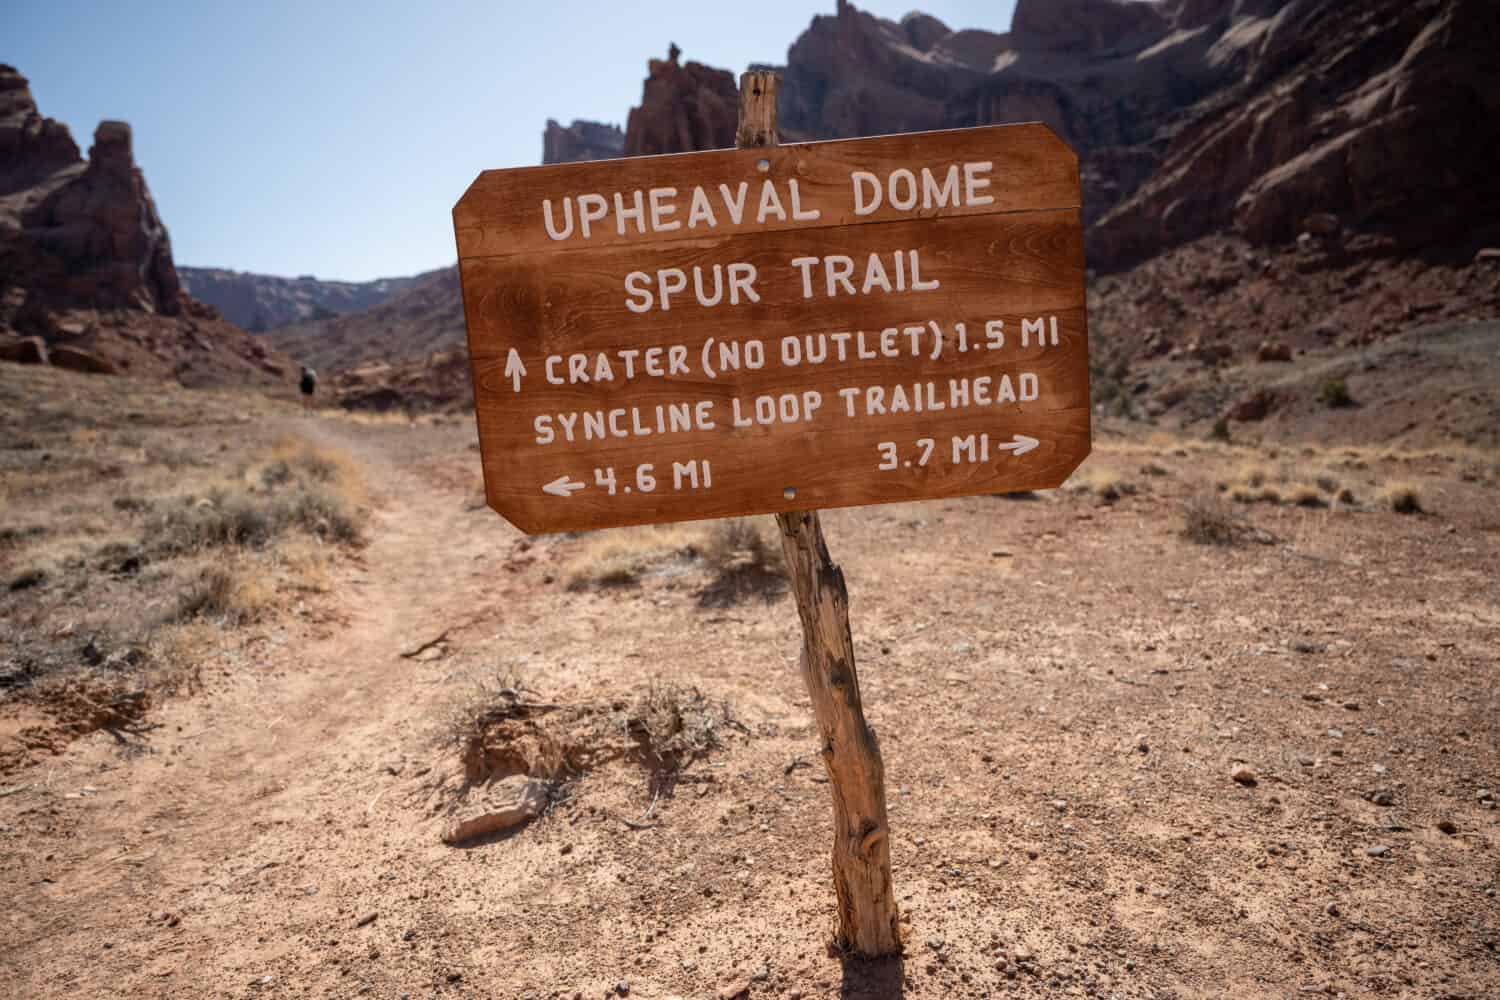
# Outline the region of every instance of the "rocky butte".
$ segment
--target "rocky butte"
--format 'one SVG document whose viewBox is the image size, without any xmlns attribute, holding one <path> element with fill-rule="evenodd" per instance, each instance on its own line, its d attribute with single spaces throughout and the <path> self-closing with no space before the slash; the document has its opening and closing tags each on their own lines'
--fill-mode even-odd
<svg viewBox="0 0 1500 1000">
<path fill-rule="evenodd" d="M 133 154 L 131 128 L 123 122 L 105 121 L 97 127 L 87 160 L 83 159 L 66 126 L 39 113 L 25 77 L 12 67 L 0 65 L 0 359 L 50 364 L 98 373 L 124 372 L 174 378 L 186 383 L 279 381 L 286 373 L 287 361 L 219 317 L 218 312 L 184 293 L 173 261 L 170 240 Z"/>
</svg>

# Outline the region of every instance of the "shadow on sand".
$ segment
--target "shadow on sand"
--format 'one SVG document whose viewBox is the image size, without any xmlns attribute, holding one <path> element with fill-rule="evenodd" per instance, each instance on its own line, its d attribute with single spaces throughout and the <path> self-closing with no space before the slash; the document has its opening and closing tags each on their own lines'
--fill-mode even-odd
<svg viewBox="0 0 1500 1000">
<path fill-rule="evenodd" d="M 873 960 L 845 958 L 843 962 L 843 974 L 840 994 L 841 998 L 856 998 L 860 1000 L 897 1000 L 904 996 L 904 958 L 899 955 L 886 958 Z"/>
</svg>

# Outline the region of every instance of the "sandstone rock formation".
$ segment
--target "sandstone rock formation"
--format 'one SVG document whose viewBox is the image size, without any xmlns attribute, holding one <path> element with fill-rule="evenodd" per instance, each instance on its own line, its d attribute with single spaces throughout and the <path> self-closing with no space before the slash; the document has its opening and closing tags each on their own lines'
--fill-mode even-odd
<svg viewBox="0 0 1500 1000">
<path fill-rule="evenodd" d="M 1156 4 L 1115 0 L 1022 0 L 1017 4 L 1011 27 L 1011 40 L 1015 49 L 1063 54 L 1079 60 L 1094 58 L 1109 52 L 1133 52 L 1160 40 L 1166 27 L 1161 6 Z"/>
<path fill-rule="evenodd" d="M 121 372 L 175 378 L 186 383 L 276 381 L 284 375 L 285 362 L 182 291 L 167 233 L 133 154 L 130 126 L 108 120 L 98 126 L 87 160 L 82 160 L 66 126 L 40 115 L 25 78 L 13 67 L 0 65 L 0 338 L 38 338 L 52 364 L 95 373 Z"/>
<path fill-rule="evenodd" d="M 679 61 L 680 51 L 675 44 L 670 47 L 668 60 L 650 59 L 641 105 L 631 110 L 626 129 L 623 153 L 628 156 L 670 153 L 730 147 L 734 146 L 738 112 L 738 83 L 731 73 L 692 62 L 682 65 Z"/>
<path fill-rule="evenodd" d="M 791 46 L 783 74 L 780 125 L 787 140 L 848 137 L 948 127 L 950 116 L 946 104 L 957 94 L 979 83 L 1000 53 L 1005 36 L 971 37 L 950 48 L 937 51 L 954 33 L 939 20 L 923 15 L 910 15 L 899 23 L 878 18 L 840 0 L 835 15 L 815 17 L 807 31 Z"/>
<path fill-rule="evenodd" d="M 13 67 L 0 64 L 0 198 L 26 188 L 64 168 L 75 166 L 79 160 L 79 150 L 66 125 L 40 115 L 28 87 L 28 81 Z"/>
<path fill-rule="evenodd" d="M 1500 147 L 1500 63 L 1493 51 L 1500 34 L 1500 7 L 1488 0 L 1371 0 L 1361 4 L 1298 0 L 1260 3 L 1256 15 L 1235 4 L 1210 57 L 1232 42 L 1241 51 L 1242 72 L 1215 97 L 1185 110 L 1152 177 L 1104 218 L 1091 234 L 1091 264 L 1118 267 L 1194 237 L 1233 226 L 1257 243 L 1282 243 L 1296 238 L 1302 220 L 1318 213 L 1335 213 L 1349 231 L 1350 246 L 1384 253 L 1450 247 L 1467 253 L 1500 227 L 1500 179 L 1488 150 Z"/>
<path fill-rule="evenodd" d="M 624 155 L 625 133 L 617 126 L 582 120 L 577 120 L 565 128 L 555 121 L 548 119 L 543 136 L 543 164 L 552 164 L 614 158 Z"/>
<path fill-rule="evenodd" d="M 128 307 L 174 316 L 180 309 L 180 284 L 172 259 L 169 238 L 133 156 L 130 126 L 122 122 L 104 121 L 97 128 L 86 169 L 54 188 L 23 213 L 22 220 L 31 260 L 28 269 L 35 290 L 64 302 L 86 302 L 96 307 Z"/>
</svg>

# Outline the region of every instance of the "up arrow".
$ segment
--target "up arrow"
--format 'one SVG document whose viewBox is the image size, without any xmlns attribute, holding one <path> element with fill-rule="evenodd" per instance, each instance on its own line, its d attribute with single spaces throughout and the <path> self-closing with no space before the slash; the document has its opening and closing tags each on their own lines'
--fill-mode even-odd
<svg viewBox="0 0 1500 1000">
<path fill-rule="evenodd" d="M 515 348 L 510 348 L 504 371 L 504 375 L 512 380 L 514 392 L 519 393 L 521 388 L 521 378 L 527 374 L 527 370 L 521 360 L 519 353 Z"/>
<path fill-rule="evenodd" d="M 586 483 L 571 481 L 569 476 L 563 475 L 541 487 L 544 492 L 555 496 L 568 497 L 574 492 L 586 488 Z"/>
<path fill-rule="evenodd" d="M 1001 443 L 996 445 L 997 450 L 1008 450 L 1018 457 L 1035 449 L 1041 444 L 1039 440 L 1025 435 L 1017 434 L 1012 442 Z"/>
</svg>

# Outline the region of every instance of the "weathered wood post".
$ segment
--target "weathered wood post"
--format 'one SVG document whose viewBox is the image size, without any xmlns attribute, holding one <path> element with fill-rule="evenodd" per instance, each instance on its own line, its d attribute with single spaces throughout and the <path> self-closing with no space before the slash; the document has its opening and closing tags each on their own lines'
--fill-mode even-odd
<svg viewBox="0 0 1500 1000">
<path fill-rule="evenodd" d="M 802 671 L 823 744 L 821 754 L 828 774 L 834 812 L 833 874 L 838 906 L 837 938 L 840 946 L 862 957 L 886 956 L 900 951 L 899 917 L 892 884 L 883 766 L 876 738 L 863 713 L 848 615 L 848 597 L 842 573 L 829 557 L 816 510 L 777 514 L 784 554 L 803 629 Z M 778 75 L 754 70 L 741 75 L 737 145 L 742 148 L 777 145 Z"/>
</svg>

